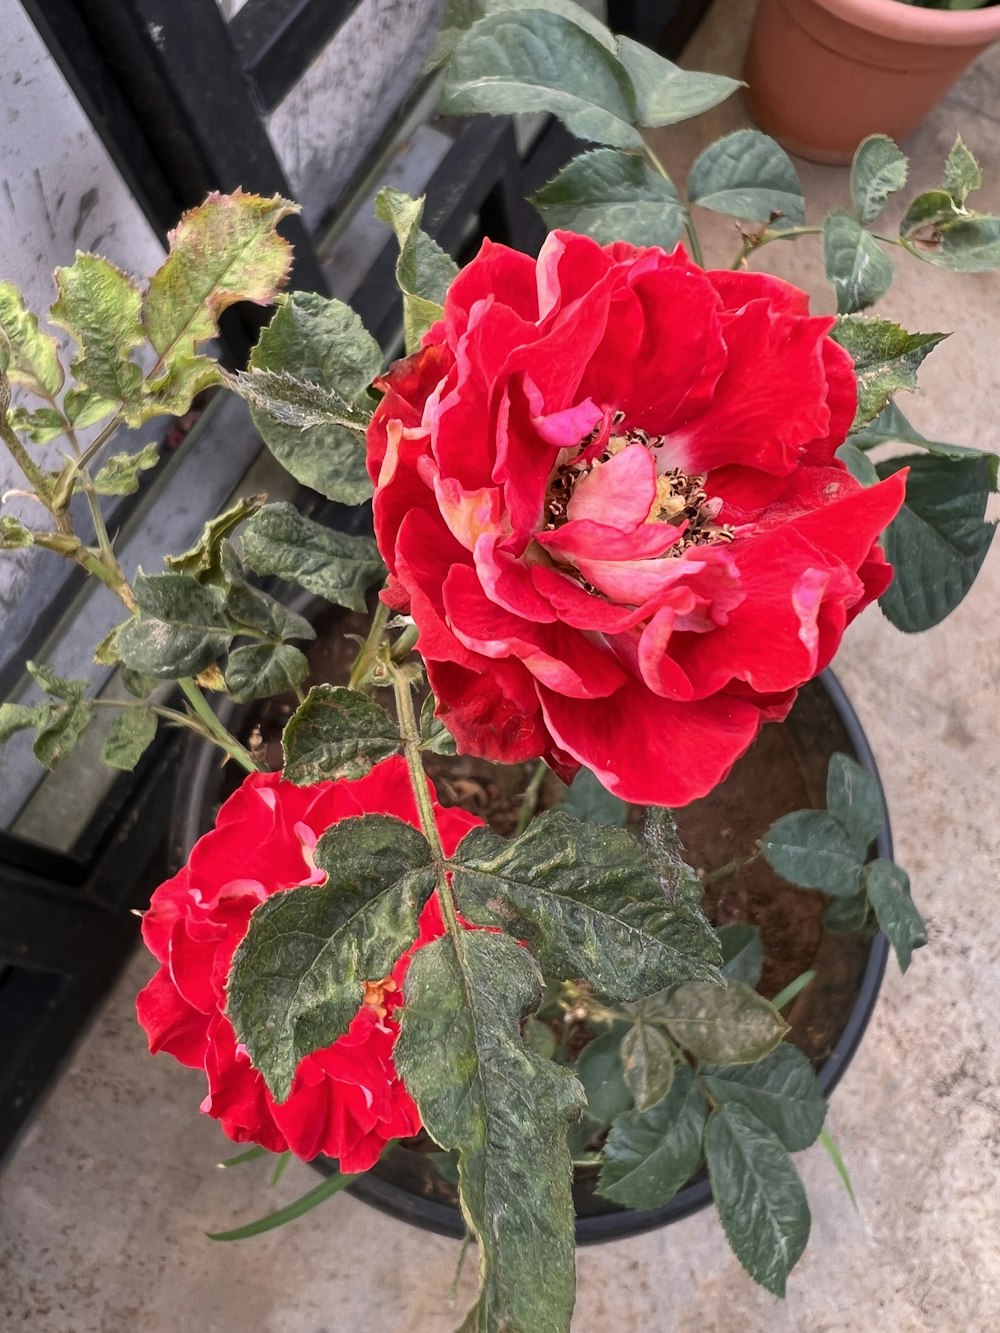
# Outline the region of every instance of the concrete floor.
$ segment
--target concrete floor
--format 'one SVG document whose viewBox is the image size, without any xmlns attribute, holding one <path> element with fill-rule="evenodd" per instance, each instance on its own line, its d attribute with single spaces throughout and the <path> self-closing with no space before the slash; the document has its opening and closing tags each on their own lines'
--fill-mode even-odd
<svg viewBox="0 0 1000 1333">
<path fill-rule="evenodd" d="M 979 1331 L 1000 1328 L 1000 900 L 996 807 L 1000 783 L 999 643 L 1000 556 L 994 551 L 972 595 L 946 625 L 916 639 L 899 635 L 872 609 L 851 631 L 837 664 L 871 737 L 887 789 L 899 860 L 908 867 L 932 936 L 905 979 L 891 967 L 861 1052 L 834 1096 L 830 1121 L 854 1177 L 861 1212 L 853 1210 L 821 1149 L 799 1156 L 813 1211 L 813 1236 L 782 1304 L 742 1276 L 711 1210 L 648 1236 L 580 1251 L 576 1333 L 720 1330 L 726 1333 L 866 1333 L 870 1330 Z M 392 1221 L 344 1195 L 287 1229 L 236 1245 L 213 1245 L 202 1232 L 243 1222 L 305 1191 L 316 1176 L 296 1162 L 271 1194 L 262 1162 L 223 1173 L 213 1165 L 231 1150 L 213 1123 L 198 1115 L 199 1077 L 163 1057 L 150 1061 L 132 1015 L 133 996 L 151 969 L 137 956 L 31 1129 L 0 1184 L 0 1329 L 36 1333 L 331 1333 L 364 1328 L 443 1333 L 458 1321 L 446 1298 L 460 1246 Z M 942 275 L 913 261 L 905 264 L 882 310 L 914 329 L 961 329 L 926 364 L 923 395 L 906 402 L 907 412 L 927 435 L 998 448 L 1000 277 Z M 910 143 L 914 180 L 930 186 L 958 128 L 994 178 L 978 207 L 1000 209 L 1000 55 L 999 46 L 978 64 Z M 686 63 L 723 70 L 737 69 L 751 4 L 724 0 L 697 39 Z M 663 154 L 674 169 L 703 143 L 743 121 L 735 104 L 663 137 Z M 767 258 L 829 305 L 814 239 L 770 247 Z M 815 217 L 846 198 L 846 171 L 802 165 L 803 181 Z M 734 250 L 734 230 L 726 222 L 713 231 L 710 249 L 720 261 Z M 468 1270 L 459 1288 L 459 1312 L 472 1296 Z"/>
</svg>

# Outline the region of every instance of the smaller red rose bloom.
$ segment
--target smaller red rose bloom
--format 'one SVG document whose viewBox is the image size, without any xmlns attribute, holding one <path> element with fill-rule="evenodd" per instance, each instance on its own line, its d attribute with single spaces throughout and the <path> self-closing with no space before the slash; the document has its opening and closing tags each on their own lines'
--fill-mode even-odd
<svg viewBox="0 0 1000 1333">
<path fill-rule="evenodd" d="M 365 779 L 296 786 L 276 774 L 252 773 L 220 809 L 214 829 L 199 839 L 182 871 L 156 889 L 143 920 L 143 939 L 161 966 L 137 998 L 138 1020 L 147 1033 L 151 1054 L 164 1049 L 187 1066 L 204 1069 L 209 1089 L 200 1110 L 220 1121 L 225 1132 L 237 1142 L 254 1142 L 274 1152 L 289 1150 L 307 1161 L 321 1153 L 336 1158 L 345 1173 L 365 1171 L 375 1163 L 387 1141 L 413 1134 L 421 1127 L 418 1111 L 395 1068 L 393 1051 L 399 1027 L 393 1011 L 403 1002 L 403 983 L 413 952 L 445 933 L 436 894 L 429 899 L 421 913 L 417 938 L 386 978 L 368 980 L 359 996 L 359 1009 L 343 1037 L 300 1061 L 288 1100 L 277 1104 L 237 1037 L 226 1013 L 226 986 L 234 952 L 245 935 L 253 909 L 272 894 L 325 880 L 312 855 L 321 834 L 341 819 L 373 813 L 392 815 L 418 828 L 419 820 L 405 761 L 397 756 L 381 762 Z M 449 857 L 467 832 L 483 822 L 464 811 L 434 805 L 444 851 Z"/>
</svg>

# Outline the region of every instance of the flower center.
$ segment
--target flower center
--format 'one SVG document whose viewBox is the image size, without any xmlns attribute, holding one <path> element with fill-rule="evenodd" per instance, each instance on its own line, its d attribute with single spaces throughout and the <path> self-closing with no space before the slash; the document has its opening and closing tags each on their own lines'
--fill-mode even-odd
<svg viewBox="0 0 1000 1333">
<path fill-rule="evenodd" d="M 385 994 L 395 992 L 398 984 L 389 975 L 378 981 L 366 981 L 362 983 L 364 992 L 363 1003 L 374 1008 L 379 1019 L 385 1018 L 388 1010 L 385 1004 Z"/>
<path fill-rule="evenodd" d="M 656 494 L 645 522 L 664 522 L 684 529 L 682 536 L 665 554 L 669 557 L 679 556 L 691 547 L 730 542 L 735 538 L 732 526 L 716 521 L 724 503 L 719 497 L 709 497 L 704 489 L 706 474 L 687 474 L 678 467 L 659 471 L 659 452 L 667 442 L 665 436 L 652 436 L 640 428 L 622 429 L 624 413 L 618 413 L 612 423 L 612 431 L 603 450 L 594 457 L 588 457 L 588 449 L 596 435 L 592 435 L 581 441 L 576 457 L 557 465 L 550 477 L 545 497 L 544 526 L 547 531 L 554 531 L 569 520 L 568 507 L 574 491 L 579 482 L 628 447 L 638 444 L 650 451 L 658 463 Z"/>
</svg>

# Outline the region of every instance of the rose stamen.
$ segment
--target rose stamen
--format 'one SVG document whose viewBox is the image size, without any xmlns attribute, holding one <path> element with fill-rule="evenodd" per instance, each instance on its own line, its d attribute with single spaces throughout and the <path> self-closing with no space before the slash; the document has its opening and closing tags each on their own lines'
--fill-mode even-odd
<svg viewBox="0 0 1000 1333">
<path fill-rule="evenodd" d="M 378 981 L 366 981 L 362 982 L 363 990 L 363 1004 L 370 1006 L 374 1009 L 379 1019 L 385 1018 L 389 1010 L 384 1002 L 386 993 L 394 993 L 397 989 L 397 984 L 389 975 Z"/>
</svg>

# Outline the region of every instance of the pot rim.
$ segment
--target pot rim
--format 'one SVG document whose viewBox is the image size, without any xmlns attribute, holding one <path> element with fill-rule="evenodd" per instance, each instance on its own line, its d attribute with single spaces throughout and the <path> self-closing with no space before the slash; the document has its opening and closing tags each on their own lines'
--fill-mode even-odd
<svg viewBox="0 0 1000 1333">
<path fill-rule="evenodd" d="M 887 38 L 923 45 L 942 45 L 974 48 L 988 44 L 1000 37 L 1000 4 L 986 9 L 962 11 L 925 9 L 906 4 L 899 0 L 811 0 L 814 4 L 842 21 Z M 793 9 L 805 1 L 794 0 Z"/>
</svg>

